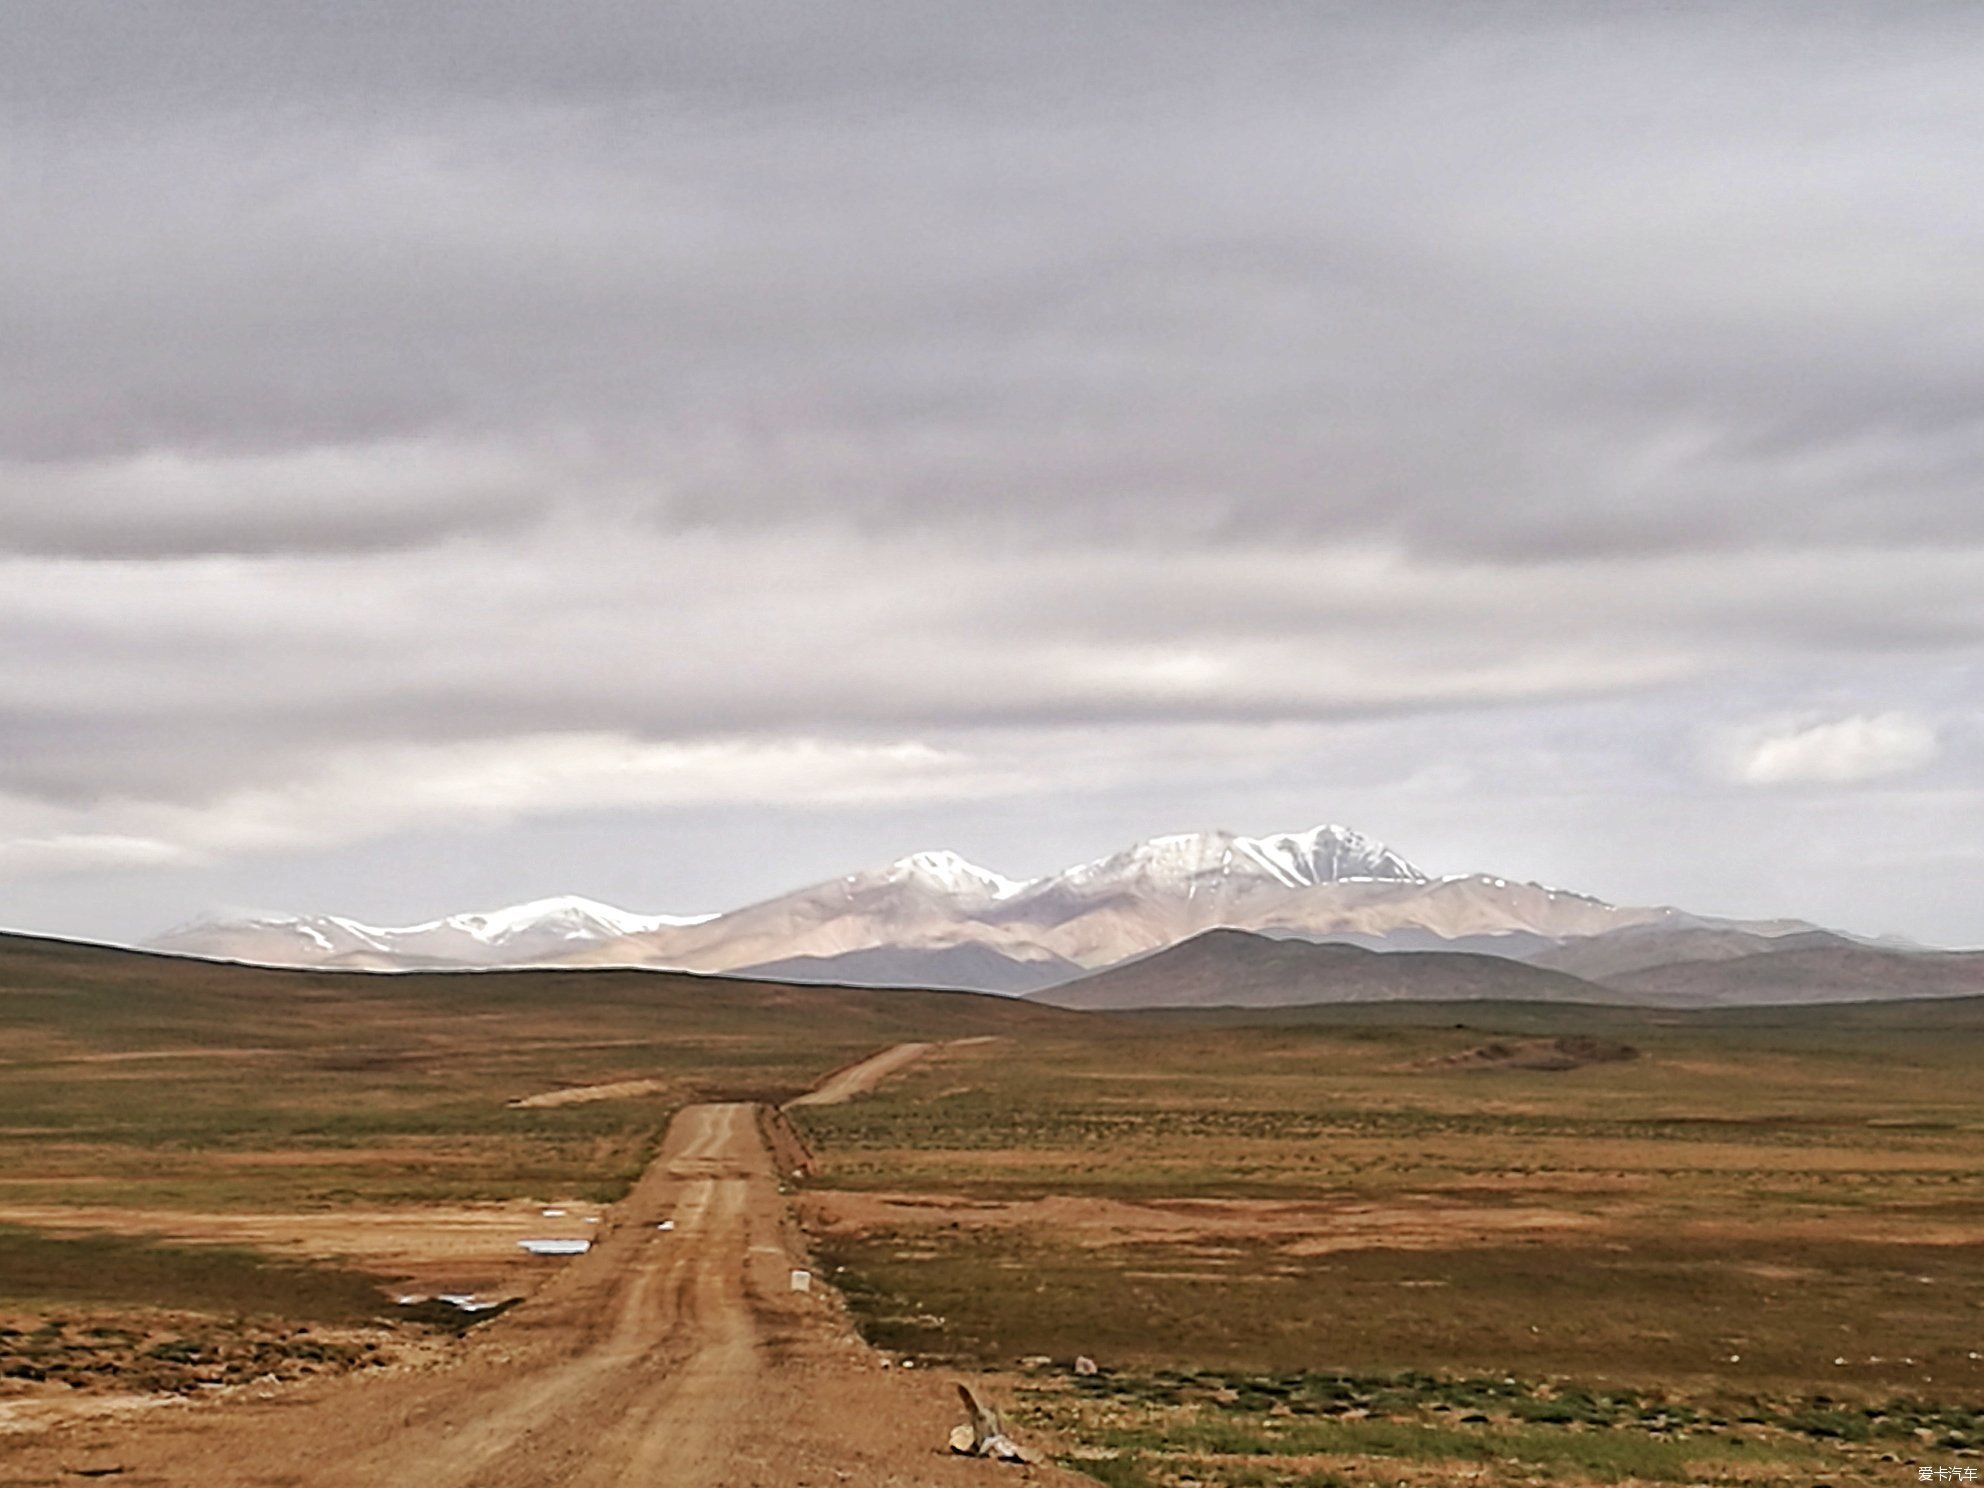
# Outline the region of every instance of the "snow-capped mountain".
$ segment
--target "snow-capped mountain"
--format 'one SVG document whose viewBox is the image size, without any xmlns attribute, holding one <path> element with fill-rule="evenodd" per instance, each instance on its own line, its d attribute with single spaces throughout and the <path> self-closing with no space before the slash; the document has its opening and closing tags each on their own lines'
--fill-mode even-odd
<svg viewBox="0 0 1984 1488">
<path fill-rule="evenodd" d="M 1049 960 L 1052 955 L 1019 936 L 1008 943 L 988 940 L 984 925 L 1006 905 L 1033 887 L 983 868 L 950 851 L 916 852 L 877 869 L 850 874 L 735 910 L 697 925 L 633 933 L 584 948 L 570 958 L 575 964 L 665 966 L 701 971 L 728 971 L 797 959 L 823 959 L 880 948 L 939 950 L 965 945 L 989 945 L 1018 961 Z"/>
<path fill-rule="evenodd" d="M 580 896 L 561 896 L 537 900 L 491 912 L 458 914 L 393 933 L 416 935 L 435 932 L 462 934 L 482 943 L 502 946 L 535 939 L 583 940 L 702 923 L 714 915 L 637 914 Z"/>
<path fill-rule="evenodd" d="M 1024 881 L 1013 880 L 973 864 L 955 852 L 942 850 L 913 853 L 875 872 L 850 875 L 841 882 L 850 886 L 912 886 L 918 890 L 940 895 L 959 905 L 997 903 L 1022 891 L 1028 886 Z"/>
<path fill-rule="evenodd" d="M 1201 891 L 1216 891 L 1238 883 L 1253 883 L 1293 890 L 1349 879 L 1421 882 L 1426 876 L 1389 848 L 1347 828 L 1327 824 L 1304 832 L 1252 838 L 1220 831 L 1154 837 L 1114 854 L 1072 868 L 1040 884 L 1080 894 L 1107 892 L 1160 893 L 1196 897 Z"/>
<path fill-rule="evenodd" d="M 732 912 L 689 930 L 633 935 L 580 952 L 578 959 L 594 964 L 672 965 L 697 970 L 724 971 L 788 961 L 830 959 L 878 948 L 940 953 L 971 945 L 1021 963 L 1069 962 L 1089 968 L 1155 948 L 1214 925 L 1240 923 L 1297 893 L 1335 882 L 1419 883 L 1424 876 L 1392 851 L 1346 828 L 1326 825 L 1307 832 L 1256 839 L 1225 832 L 1163 836 L 1039 879 L 1014 880 L 947 852 L 916 853 L 880 869 L 846 876 Z"/>
<path fill-rule="evenodd" d="M 176 928 L 152 942 L 154 948 L 219 958 L 286 964 L 366 967 L 549 964 L 632 964 L 719 972 L 804 957 L 821 959 L 880 949 L 941 952 L 977 946 L 1023 966 L 1100 965 L 1214 925 L 1252 917 L 1293 893 L 1336 882 L 1421 883 L 1423 875 L 1392 850 L 1346 827 L 1325 826 L 1253 839 L 1224 831 L 1161 836 L 1055 874 L 1028 880 L 1009 878 L 948 851 L 926 851 L 717 916 L 642 915 L 577 897 L 540 900 L 498 911 L 460 914 L 415 925 L 381 927 L 334 915 L 217 916 Z"/>
<path fill-rule="evenodd" d="M 1418 885 L 1426 876 L 1394 851 L 1346 827 L 1326 825 L 1302 832 L 1256 838 L 1218 831 L 1155 837 L 1024 886 L 984 916 L 988 923 L 1079 965 L 1100 966 L 1173 943 L 1213 927 L 1247 925 L 1296 896 L 1336 884 Z"/>
<path fill-rule="evenodd" d="M 712 917 L 637 914 L 579 896 L 559 896 L 486 912 L 463 913 L 406 926 L 375 926 L 341 916 L 281 914 L 207 918 L 177 927 L 150 942 L 154 948 L 218 959 L 248 960 L 270 964 L 354 966 L 378 970 L 417 965 L 484 966 L 541 964 L 559 959 L 577 948 L 622 937 L 699 924 Z"/>
<path fill-rule="evenodd" d="M 820 977 L 884 964 L 894 977 L 955 976 L 970 967 L 989 991 L 1031 988 L 1156 951 L 1216 928 L 1242 929 L 1273 937 L 1347 941 L 1377 949 L 1491 949 L 1516 957 L 1618 931 L 1732 925 L 1665 908 L 1622 907 L 1566 891 L 1481 875 L 1430 878 L 1393 850 L 1346 827 L 1327 825 L 1301 832 L 1252 837 L 1217 831 L 1161 836 L 1036 879 L 1013 879 L 946 851 L 921 852 L 719 915 L 636 914 L 583 898 L 564 897 L 397 927 L 379 927 L 332 915 L 222 916 L 179 927 L 151 943 L 157 950 L 270 964 L 382 970 L 443 966 L 637 966 L 719 973 L 794 966 Z M 1736 926 L 1770 936 L 1786 926 Z"/>
</svg>

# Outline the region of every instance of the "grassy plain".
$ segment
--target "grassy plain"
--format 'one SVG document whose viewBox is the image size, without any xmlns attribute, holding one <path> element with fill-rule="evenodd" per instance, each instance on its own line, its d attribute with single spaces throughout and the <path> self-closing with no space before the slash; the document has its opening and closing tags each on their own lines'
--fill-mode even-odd
<svg viewBox="0 0 1984 1488">
<path fill-rule="evenodd" d="M 1897 1482 L 1921 1466 L 1977 1466 L 1984 1394 L 1984 1003 L 1698 1013 L 1527 1006 L 1363 1007 L 1108 1019 L 1007 1044 L 952 1049 L 862 1102 L 803 1115 L 824 1162 L 802 1205 L 818 1246 L 879 1343 L 910 1354 L 1029 1371 L 1028 1409 L 1084 1445 L 1092 1473 L 1122 1485 L 1399 1482 Z M 1104 1366 L 1088 1379 L 1065 1370 L 1082 1353 Z"/>
<path fill-rule="evenodd" d="M 1085 1018 L 983 997 L 727 983 L 643 973 L 499 973 L 387 977 L 269 972 L 0 938 L 0 1396 L 81 1387 L 184 1389 L 384 1362 L 445 1315 L 395 1310 L 387 1299 L 433 1240 L 432 1274 L 512 1235 L 543 1206 L 596 1206 L 623 1191 L 679 1104 L 721 1096 L 778 1100 L 892 1041 L 1001 1036 L 943 1049 L 855 1103 L 796 1112 L 821 1161 L 802 1198 L 815 1243 L 877 1343 L 906 1354 L 1009 1371 L 1015 1407 L 1100 1481 L 1135 1488 L 1395 1483 L 1888 1483 L 1978 1462 L 1984 1392 L 1984 1005 L 1971 1002 L 1692 1014 L 1476 1004 Z M 553 1089 L 628 1082 L 633 1093 L 589 1103 L 512 1105 Z"/>
<path fill-rule="evenodd" d="M 539 1206 L 594 1206 L 615 1199 L 642 1169 L 675 1108 L 697 1099 L 783 1099 L 837 1066 L 900 1039 L 995 1032 L 1066 1021 L 1069 1015 L 961 995 L 797 988 L 638 972 L 327 975 L 222 966 L 23 937 L 0 936 L 0 1383 L 102 1385 L 156 1377 L 155 1349 L 214 1360 L 208 1381 L 226 1378 L 222 1343 L 253 1317 L 264 1341 L 290 1338 L 297 1327 L 366 1327 L 395 1309 L 388 1285 L 527 1281 L 514 1237 L 544 1231 Z M 525 1108 L 509 1103 L 556 1088 L 643 1081 L 632 1098 Z M 321 1354 L 321 1337 L 294 1346 Z"/>
</svg>

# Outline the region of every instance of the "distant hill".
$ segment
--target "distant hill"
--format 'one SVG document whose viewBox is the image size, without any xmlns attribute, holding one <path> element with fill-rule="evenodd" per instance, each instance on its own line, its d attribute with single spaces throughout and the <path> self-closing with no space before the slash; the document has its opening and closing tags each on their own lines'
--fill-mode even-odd
<svg viewBox="0 0 1984 1488">
<path fill-rule="evenodd" d="M 1607 984 L 1630 973 L 1681 963 L 1728 961 L 1759 954 L 1825 947 L 1852 947 L 1856 942 L 1820 929 L 1773 935 L 1723 924 L 1654 924 L 1628 926 L 1603 934 L 1556 943 L 1522 956 L 1534 964 Z"/>
<path fill-rule="evenodd" d="M 885 988 L 959 989 L 1016 994 L 1035 992 L 1082 975 L 1083 968 L 1062 958 L 1018 959 L 977 943 L 934 948 L 872 947 L 831 956 L 792 957 L 748 967 L 729 974 L 804 984 L 832 984 Z"/>
<path fill-rule="evenodd" d="M 1568 943 L 1524 930 L 1448 937 L 1419 927 L 1405 926 L 1382 933 L 1369 934 L 1352 931 L 1333 933 L 1300 934 L 1286 931 L 1261 932 L 1272 938 L 1353 945 L 1376 951 L 1416 951 L 1471 952 L 1542 964 L 1541 954 Z"/>
<path fill-rule="evenodd" d="M 559 1048 L 617 1036 L 635 1045 L 694 1034 L 726 1041 L 725 1047 L 876 1046 L 905 1039 L 1011 1033 L 1081 1021 L 1072 1014 L 1014 997 L 964 992 L 817 986 L 642 969 L 405 971 L 385 976 L 346 971 L 266 968 L 0 932 L 0 1033 L 76 1046 L 155 1053 L 183 1047 L 239 1044 L 325 1051 L 330 1059 L 386 1044 L 411 1067 L 426 1059 L 445 1064 L 471 1048 L 506 1050 L 514 1060 L 543 1045 L 547 1071 L 556 1068 Z"/>
<path fill-rule="evenodd" d="M 1676 1006 L 1716 1006 L 1943 998 L 1984 995 L 1984 951 L 1954 952 L 1901 951 L 1841 942 L 1766 951 L 1728 960 L 1673 963 L 1606 977 L 1606 985 L 1639 1002 Z"/>
<path fill-rule="evenodd" d="M 1175 946 L 1039 993 L 1030 1000 L 1078 1009 L 1273 1007 L 1325 1003 L 1422 1001 L 1480 1001 L 1620 1003 L 1622 995 L 1569 975 L 1498 956 L 1460 952 L 1373 951 L 1357 946 L 1270 938 L 1245 931 L 1220 929 L 1206 932 Z"/>
</svg>

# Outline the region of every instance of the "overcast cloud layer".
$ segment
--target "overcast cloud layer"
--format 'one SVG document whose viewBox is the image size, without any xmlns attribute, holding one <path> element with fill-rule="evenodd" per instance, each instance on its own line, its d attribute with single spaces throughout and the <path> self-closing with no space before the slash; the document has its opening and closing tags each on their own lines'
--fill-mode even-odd
<svg viewBox="0 0 1984 1488">
<path fill-rule="evenodd" d="M 1434 870 L 1486 869 L 1715 911 L 1791 913 L 1949 942 L 1984 942 L 1984 13 L 1955 5 L 998 5 L 139 6 L 31 0 L 12 9 L 0 85 L 0 921 L 72 933 L 131 937 L 224 902 L 401 918 L 573 890 L 647 909 L 714 909 L 928 845 L 1034 873 L 1160 830 L 1351 822 Z"/>
</svg>

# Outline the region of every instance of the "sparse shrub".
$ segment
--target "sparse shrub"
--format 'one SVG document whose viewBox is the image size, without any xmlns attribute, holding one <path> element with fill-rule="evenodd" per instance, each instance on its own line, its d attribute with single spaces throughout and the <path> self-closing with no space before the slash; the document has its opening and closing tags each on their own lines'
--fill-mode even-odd
<svg viewBox="0 0 1984 1488">
<path fill-rule="evenodd" d="M 1817 1439 L 1864 1442 L 1873 1434 L 1864 1417 L 1850 1411 L 1814 1405 L 1793 1413 L 1786 1418 L 1784 1424 L 1789 1429 Z"/>
</svg>

